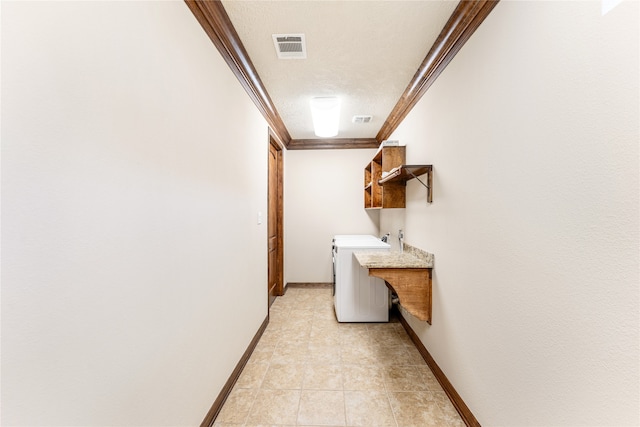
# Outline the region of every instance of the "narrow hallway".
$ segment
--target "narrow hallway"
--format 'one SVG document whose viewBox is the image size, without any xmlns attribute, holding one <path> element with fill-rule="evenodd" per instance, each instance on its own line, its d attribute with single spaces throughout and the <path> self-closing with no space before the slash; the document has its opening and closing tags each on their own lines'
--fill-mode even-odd
<svg viewBox="0 0 640 427">
<path fill-rule="evenodd" d="M 398 320 L 394 318 L 388 323 L 338 323 L 335 318 L 330 288 L 293 287 L 288 289 L 285 296 L 277 298 L 271 308 L 271 318 L 268 326 L 217 418 L 214 426 L 388 426 L 392 427 L 415 426 L 465 426 L 460 417 Z"/>
</svg>

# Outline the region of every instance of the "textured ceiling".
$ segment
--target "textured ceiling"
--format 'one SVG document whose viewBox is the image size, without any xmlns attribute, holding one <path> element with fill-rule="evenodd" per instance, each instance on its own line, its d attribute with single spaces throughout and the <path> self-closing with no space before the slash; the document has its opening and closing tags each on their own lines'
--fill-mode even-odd
<svg viewBox="0 0 640 427">
<path fill-rule="evenodd" d="M 223 0 L 223 5 L 274 104 L 293 139 L 315 139 L 309 106 L 310 97 L 336 95 L 342 99 L 342 106 L 339 138 L 374 138 L 412 78 L 458 3 L 454 1 L 425 0 L 421 1 L 317 1 L 313 0 L 283 1 L 275 0 L 267 1 Z M 308 59 L 278 59 L 271 34 L 292 34 L 305 33 Z M 353 115 L 373 115 L 373 120 L 367 124 L 352 124 Z"/>
</svg>

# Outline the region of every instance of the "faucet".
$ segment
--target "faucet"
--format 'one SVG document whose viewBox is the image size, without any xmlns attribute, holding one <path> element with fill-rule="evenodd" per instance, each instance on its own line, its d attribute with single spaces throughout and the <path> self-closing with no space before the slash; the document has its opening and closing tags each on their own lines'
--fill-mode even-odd
<svg viewBox="0 0 640 427">
<path fill-rule="evenodd" d="M 381 240 L 384 242 L 388 242 L 389 236 L 390 238 L 390 233 L 387 233 L 381 237 Z"/>
<path fill-rule="evenodd" d="M 398 235 L 400 252 L 403 252 L 403 248 L 404 234 L 402 229 L 400 229 Z"/>
</svg>

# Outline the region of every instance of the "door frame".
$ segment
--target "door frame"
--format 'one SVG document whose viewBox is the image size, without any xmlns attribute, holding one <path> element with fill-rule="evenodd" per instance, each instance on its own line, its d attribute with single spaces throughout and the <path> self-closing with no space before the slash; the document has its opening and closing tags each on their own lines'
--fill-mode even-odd
<svg viewBox="0 0 640 427">
<path fill-rule="evenodd" d="M 276 239 L 277 245 L 276 258 L 277 278 L 275 290 L 275 295 L 280 296 L 284 295 L 284 286 L 283 282 L 284 272 L 284 213 L 284 196 L 283 198 L 284 186 L 283 174 L 284 166 L 284 159 L 283 152 L 284 146 L 280 141 L 276 134 L 269 127 L 269 141 L 267 153 L 268 173 L 270 174 L 273 172 L 277 173 L 276 186 L 275 190 L 276 192 Z M 268 159 L 270 147 L 275 149 L 277 157 L 277 171 L 270 171 Z M 269 199 L 272 189 L 268 188 L 267 206 Z M 267 256 L 269 250 L 267 242 Z M 269 290 L 269 282 L 266 290 Z M 267 217 L 267 224 L 269 223 Z"/>
</svg>

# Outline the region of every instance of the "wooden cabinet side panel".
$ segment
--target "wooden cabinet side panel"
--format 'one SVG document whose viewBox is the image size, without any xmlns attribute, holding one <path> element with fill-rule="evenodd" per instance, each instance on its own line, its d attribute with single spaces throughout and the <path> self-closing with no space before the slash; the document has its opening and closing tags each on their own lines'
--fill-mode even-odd
<svg viewBox="0 0 640 427">
<path fill-rule="evenodd" d="M 383 147 L 382 152 L 382 170 L 387 172 L 396 167 L 400 166 L 406 162 L 406 146 L 394 146 L 392 147 Z"/>
<path fill-rule="evenodd" d="M 402 183 L 389 183 L 382 186 L 382 208 L 405 208 L 406 202 L 406 186 Z"/>
<path fill-rule="evenodd" d="M 383 206 L 383 196 L 382 187 L 378 183 L 381 177 L 382 169 L 380 164 L 376 162 L 371 162 L 371 176 L 372 180 L 371 193 L 371 207 L 378 208 Z"/>
</svg>

